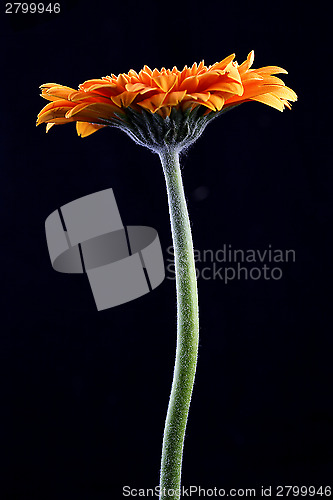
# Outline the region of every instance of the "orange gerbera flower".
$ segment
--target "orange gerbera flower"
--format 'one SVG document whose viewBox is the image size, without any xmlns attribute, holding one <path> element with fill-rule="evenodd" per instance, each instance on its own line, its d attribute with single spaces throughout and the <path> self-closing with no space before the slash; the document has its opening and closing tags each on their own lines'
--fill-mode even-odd
<svg viewBox="0 0 333 500">
<path fill-rule="evenodd" d="M 175 67 L 171 70 L 163 68 L 151 70 L 147 65 L 138 73 L 132 69 L 126 74 L 106 76 L 100 79 L 87 80 L 79 86 L 79 90 L 52 83 L 41 85 L 42 96 L 51 102 L 44 107 L 38 115 L 37 124 L 47 123 L 47 131 L 55 124 L 62 124 L 75 121 L 78 135 L 85 137 L 106 126 L 116 126 L 122 128 L 138 142 L 156 149 L 147 143 L 147 137 L 151 138 L 152 129 L 147 131 L 147 120 L 162 128 L 159 132 L 160 137 L 153 140 L 155 146 L 170 130 L 170 122 L 172 122 L 174 141 L 185 142 L 184 133 L 179 133 L 180 125 L 187 123 L 187 131 L 196 136 L 201 133 L 208 121 L 227 109 L 249 100 L 259 101 L 282 111 L 285 106 L 290 107 L 289 101 L 295 101 L 297 97 L 294 91 L 287 87 L 282 80 L 272 75 L 278 73 L 287 73 L 284 69 L 274 66 L 269 66 L 258 69 L 250 69 L 253 63 L 254 54 L 252 50 L 245 62 L 239 66 L 234 60 L 234 54 L 207 68 L 202 61 L 198 66 L 195 62 L 191 68 L 185 67 L 181 72 Z M 155 114 L 154 120 L 150 119 Z"/>
<path fill-rule="evenodd" d="M 234 60 L 234 54 L 208 67 L 202 62 L 180 71 L 175 67 L 171 69 L 151 70 L 147 65 L 138 73 L 132 69 L 126 74 L 113 75 L 86 81 L 80 85 L 78 90 L 52 83 L 42 85 L 42 97 L 50 101 L 38 115 L 37 124 L 46 123 L 46 130 L 56 124 L 76 122 L 77 134 L 85 138 L 105 126 L 118 127 L 127 133 L 135 142 L 148 148 L 159 155 L 166 183 L 173 243 L 177 297 L 177 350 L 173 380 L 163 439 L 162 458 L 160 472 L 160 491 L 178 491 L 180 484 L 184 436 L 196 368 L 199 339 L 199 325 L 195 262 L 190 223 L 183 186 L 179 158 L 179 153 L 196 141 L 210 121 L 226 111 L 246 101 L 258 101 L 282 111 L 286 107 L 290 108 L 290 102 L 298 100 L 295 92 L 286 86 L 282 80 L 273 75 L 288 72 L 274 65 L 251 70 L 254 57 L 253 50 L 240 66 Z M 164 499 L 170 495 L 162 495 Z"/>
</svg>

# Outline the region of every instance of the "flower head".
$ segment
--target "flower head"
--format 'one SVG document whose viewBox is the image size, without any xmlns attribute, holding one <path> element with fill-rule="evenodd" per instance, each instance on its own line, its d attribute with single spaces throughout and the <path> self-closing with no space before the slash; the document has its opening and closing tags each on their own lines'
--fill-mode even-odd
<svg viewBox="0 0 333 500">
<path fill-rule="evenodd" d="M 126 74 L 106 76 L 100 79 L 87 80 L 76 89 L 52 83 L 41 85 L 42 97 L 50 101 L 38 115 L 37 124 L 47 123 L 47 131 L 55 124 L 75 122 L 78 135 L 85 137 L 106 126 L 114 126 L 122 129 L 137 142 L 157 151 L 166 143 L 170 142 L 182 149 L 195 141 L 210 120 L 225 111 L 241 103 L 252 100 L 261 102 L 282 111 L 286 105 L 290 109 L 290 101 L 297 101 L 297 96 L 293 90 L 287 87 L 281 79 L 271 75 L 288 72 L 274 65 L 251 70 L 255 53 L 252 51 L 240 66 L 234 60 L 234 54 L 208 67 L 202 61 L 198 66 L 195 62 L 189 69 L 186 65 L 181 72 L 175 67 L 171 70 L 163 68 L 151 70 L 147 65 L 138 73 L 132 69 Z"/>
</svg>

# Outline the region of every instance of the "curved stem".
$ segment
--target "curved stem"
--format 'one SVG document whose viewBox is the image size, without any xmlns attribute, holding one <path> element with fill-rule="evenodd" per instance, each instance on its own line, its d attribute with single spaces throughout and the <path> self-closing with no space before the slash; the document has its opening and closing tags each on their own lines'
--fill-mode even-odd
<svg viewBox="0 0 333 500">
<path fill-rule="evenodd" d="M 195 264 L 191 231 L 181 175 L 178 150 L 165 147 L 159 154 L 163 168 L 167 188 L 175 261 L 177 300 L 177 348 L 172 386 L 164 431 L 160 477 L 160 500 L 172 499 L 176 500 L 180 499 L 180 489 L 183 447 L 186 426 L 196 370 L 199 335 L 198 302 Z"/>
</svg>

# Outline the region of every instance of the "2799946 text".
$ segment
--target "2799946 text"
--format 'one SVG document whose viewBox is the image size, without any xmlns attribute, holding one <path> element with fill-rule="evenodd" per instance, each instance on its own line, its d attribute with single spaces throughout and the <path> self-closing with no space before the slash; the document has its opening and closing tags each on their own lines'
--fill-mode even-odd
<svg viewBox="0 0 333 500">
<path fill-rule="evenodd" d="M 5 13 L 8 14 L 59 14 L 61 10 L 61 6 L 60 3 L 51 3 L 45 4 L 41 2 L 37 3 L 21 3 L 16 2 L 12 3 L 5 3 Z"/>
</svg>

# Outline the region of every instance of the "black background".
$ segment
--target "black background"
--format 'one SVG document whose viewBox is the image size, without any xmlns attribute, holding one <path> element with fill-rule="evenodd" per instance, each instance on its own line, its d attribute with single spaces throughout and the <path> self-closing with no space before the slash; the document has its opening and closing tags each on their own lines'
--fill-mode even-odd
<svg viewBox="0 0 333 500">
<path fill-rule="evenodd" d="M 258 103 L 247 103 L 215 121 L 181 161 L 196 250 L 219 250 L 224 244 L 243 249 L 295 249 L 297 262 L 284 263 L 282 280 L 235 280 L 226 285 L 222 280 L 199 280 L 201 335 L 198 368 L 185 445 L 183 472 L 183 486 L 248 488 L 275 485 L 328 485 L 332 478 L 332 331 L 331 324 L 332 185 L 329 122 L 331 60 L 325 52 L 330 37 L 321 3 L 281 2 L 274 4 L 215 2 L 140 2 L 62 1 L 60 15 L 5 15 L 2 3 L 2 66 L 1 175 L 2 280 L 1 347 L 4 480 L 1 499 L 96 500 L 122 497 L 122 487 L 151 488 L 157 485 L 163 428 L 172 376 L 176 326 L 175 283 L 168 278 L 154 292 L 119 307 L 97 313 L 86 277 L 56 273 L 50 265 L 44 234 L 44 220 L 54 209 L 74 199 L 112 186 L 124 224 L 153 226 L 158 232 L 166 259 L 171 238 L 164 181 L 158 157 L 138 146 L 119 130 L 105 129 L 85 139 L 77 138 L 74 125 L 53 128 L 46 136 L 44 126 L 35 129 L 35 117 L 45 102 L 39 96 L 39 84 L 51 81 L 75 87 L 84 80 L 135 69 L 189 65 L 204 58 L 208 66 L 234 52 L 241 63 L 252 48 L 256 53 L 254 67 L 277 64 L 289 70 L 283 80 L 299 94 L 299 101 L 283 113 Z"/>
</svg>

